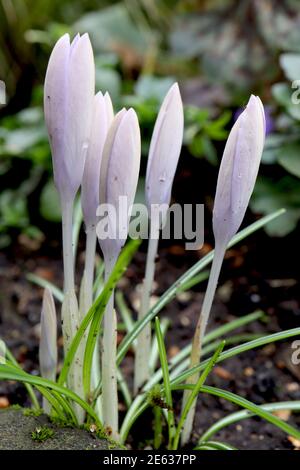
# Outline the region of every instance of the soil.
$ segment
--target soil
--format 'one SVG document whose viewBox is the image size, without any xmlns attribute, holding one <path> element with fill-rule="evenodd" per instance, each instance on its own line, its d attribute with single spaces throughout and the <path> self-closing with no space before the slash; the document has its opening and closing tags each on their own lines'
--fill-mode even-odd
<svg viewBox="0 0 300 470">
<path fill-rule="evenodd" d="M 240 332 L 264 334 L 300 326 L 300 299 L 299 264 L 297 260 L 300 233 L 299 229 L 284 239 L 270 238 L 261 230 L 227 252 L 209 324 L 209 330 L 258 309 L 264 310 L 266 321 L 258 321 L 243 328 Z M 0 253 L 0 337 L 4 339 L 22 367 L 33 374 L 38 374 L 38 351 L 39 329 L 42 289 L 26 280 L 26 273 L 33 273 L 62 286 L 62 268 L 60 246 L 60 227 L 54 224 L 42 227 L 47 236 L 42 244 L 36 244 L 22 235 L 4 252 Z M 291 365 L 292 340 L 247 352 L 223 362 L 211 374 L 207 383 L 236 393 L 258 404 L 280 401 L 300 400 L 300 366 Z M 276 428 L 257 418 L 251 418 L 224 429 L 214 437 L 241 449 L 294 449 L 300 447 L 300 443 Z M 161 316 L 167 316 L 172 323 L 166 339 L 168 353 L 171 357 L 191 340 L 207 283 L 203 282 L 188 292 L 182 294 L 162 310 Z M 161 243 L 157 262 L 156 279 L 153 297 L 160 296 L 179 276 L 212 248 L 211 229 L 207 226 L 206 242 L 201 250 L 185 252 L 183 245 L 174 240 Z M 197 439 L 214 421 L 238 409 L 226 401 L 202 394 L 198 402 L 192 445 L 197 443 Z M 119 287 L 124 293 L 126 301 L 136 315 L 139 294 L 138 287 L 143 278 L 146 246 L 142 246 L 120 283 Z M 188 171 L 179 170 L 175 192 L 177 202 L 195 202 L 195 196 L 199 191 L 198 172 L 193 171 L 193 160 L 186 164 Z M 135 448 L 151 445 L 153 416 L 151 410 L 137 421 L 128 440 L 128 447 Z M 29 405 L 25 388 L 20 384 L 9 382 L 0 382 L 0 408 L 12 404 Z M 128 354 L 122 367 L 130 385 L 132 380 L 132 354 Z M 300 426 L 300 414 L 281 413 L 281 417 L 294 425 Z M 211 206 L 205 186 L 199 196 L 199 201 L 205 200 L 207 208 Z M 78 272 L 82 272 L 83 254 L 79 254 Z M 175 395 L 175 407 L 179 409 L 181 395 Z M 254 217 L 249 214 L 244 224 L 253 223 Z M 58 343 L 61 357 L 62 339 L 60 334 Z M 119 331 L 118 342 L 122 340 L 125 332 Z M 78 253 L 82 253 L 83 243 L 81 239 Z M 212 216 L 205 214 L 206 223 Z M 120 413 L 124 408 L 121 403 Z"/>
<path fill-rule="evenodd" d="M 100 439 L 94 434 L 85 430 L 69 427 L 62 427 L 52 423 L 46 415 L 34 416 L 25 414 L 29 410 L 9 408 L 10 409 L 0 410 L 0 432 L 1 436 L 0 443 L 0 450 L 107 450 L 111 448 L 110 443 L 104 439 Z M 44 431 L 46 437 L 40 437 Z"/>
</svg>

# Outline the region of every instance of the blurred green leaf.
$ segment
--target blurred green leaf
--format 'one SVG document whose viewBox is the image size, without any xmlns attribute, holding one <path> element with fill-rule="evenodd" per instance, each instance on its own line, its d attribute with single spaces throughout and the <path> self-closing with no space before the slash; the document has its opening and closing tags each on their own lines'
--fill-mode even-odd
<svg viewBox="0 0 300 470">
<path fill-rule="evenodd" d="M 277 159 L 280 164 L 291 174 L 300 178 L 300 142 L 288 144 L 280 148 L 277 153 Z"/>
<path fill-rule="evenodd" d="M 276 182 L 264 177 L 259 177 L 256 183 L 254 192 L 250 201 L 250 208 L 256 213 L 266 214 L 281 207 L 286 207 L 287 209 L 286 213 L 281 216 L 281 221 L 273 221 L 265 227 L 265 230 L 268 235 L 282 237 L 286 235 L 295 229 L 300 218 L 300 183 L 297 179 L 287 176 Z"/>
<path fill-rule="evenodd" d="M 138 79 L 135 85 L 134 89 L 136 94 L 140 97 L 144 99 L 152 99 L 157 100 L 160 104 L 171 86 L 176 82 L 176 79 L 172 77 L 156 77 L 149 75 L 141 75 Z"/>
<path fill-rule="evenodd" d="M 54 184 L 53 180 L 49 180 L 44 187 L 41 194 L 40 201 L 40 212 L 43 217 L 47 220 L 53 222 L 61 222 L 61 214 L 60 203 L 58 193 Z"/>
<path fill-rule="evenodd" d="M 119 3 L 100 10 L 87 13 L 80 18 L 74 25 L 74 30 L 82 33 L 87 32 L 90 34 L 94 48 L 96 52 L 105 51 L 124 51 L 127 47 L 128 53 L 131 48 L 138 51 L 143 54 L 147 48 L 149 43 L 147 34 L 132 20 L 126 7 L 123 3 Z"/>
<path fill-rule="evenodd" d="M 287 78 L 292 81 L 300 79 L 300 54 L 294 53 L 283 53 L 285 54 L 281 54 L 279 61 L 282 68 L 285 74 L 286 78 Z"/>
<path fill-rule="evenodd" d="M 106 67 L 96 67 L 96 91 L 101 91 L 104 93 L 108 91 L 114 104 L 118 103 L 120 102 L 121 88 L 121 79 L 119 74 L 113 69 Z"/>
</svg>

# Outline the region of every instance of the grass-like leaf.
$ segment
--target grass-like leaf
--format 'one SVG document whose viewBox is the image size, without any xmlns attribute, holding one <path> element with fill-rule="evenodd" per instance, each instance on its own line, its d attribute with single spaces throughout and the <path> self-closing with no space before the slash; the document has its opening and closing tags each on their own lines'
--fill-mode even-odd
<svg viewBox="0 0 300 470">
<path fill-rule="evenodd" d="M 259 338 L 234 347 L 222 352 L 217 361 L 217 362 L 221 362 L 234 356 L 242 353 L 265 345 L 271 343 L 290 338 L 291 337 L 300 335 L 300 327 L 280 332 L 263 336 Z M 189 376 L 194 374 L 204 369 L 208 363 L 209 359 L 205 359 L 201 364 L 194 367 L 185 371 L 179 375 L 172 381 L 172 385 L 178 384 L 186 380 Z"/>
<path fill-rule="evenodd" d="M 42 378 L 38 376 L 34 376 L 29 374 L 14 366 L 5 364 L 6 365 L 0 365 L 0 380 L 12 380 L 24 383 L 27 383 L 40 388 L 41 393 L 43 393 L 43 388 L 51 391 L 53 390 L 59 393 L 61 397 L 65 397 L 71 400 L 81 406 L 94 421 L 97 424 L 101 427 L 103 427 L 99 419 L 93 409 L 83 400 L 76 394 L 67 388 L 60 385 L 50 380 Z"/>
<path fill-rule="evenodd" d="M 24 384 L 24 385 L 27 390 L 29 396 L 31 400 L 33 407 L 37 410 L 41 409 L 37 398 L 31 385 L 29 384 Z M 16 360 L 11 352 L 7 346 L 6 344 L 5 347 L 5 353 L 8 360 L 16 367 L 22 371 L 23 370 L 19 364 Z"/>
<path fill-rule="evenodd" d="M 91 307 L 82 321 L 81 325 L 72 341 L 68 352 L 64 360 L 64 363 L 59 377 L 58 382 L 61 385 L 65 383 L 67 378 L 68 372 L 73 360 L 78 347 L 83 337 L 91 322 L 93 321 L 93 324 L 90 329 L 85 353 L 83 375 L 84 373 L 84 383 L 86 392 L 89 393 L 90 381 L 90 376 L 93 353 L 99 331 L 102 316 L 113 289 L 123 273 L 140 243 L 138 240 L 132 240 L 124 248 L 106 284 L 100 294 Z M 88 343 L 90 339 L 92 343 Z"/>
<path fill-rule="evenodd" d="M 173 405 L 172 395 L 170 383 L 168 362 L 167 357 L 163 336 L 160 325 L 159 319 L 156 316 L 155 321 L 155 329 L 158 346 L 160 360 L 161 366 L 163 373 L 164 391 L 166 402 L 168 408 L 167 412 L 168 416 L 168 426 L 169 448 L 170 448 L 173 437 L 175 430 L 175 425 Z"/>
<path fill-rule="evenodd" d="M 222 341 L 212 357 L 209 361 L 194 387 L 185 405 L 183 410 L 178 424 L 173 442 L 173 450 L 177 450 L 181 431 L 183 427 L 188 414 L 191 408 L 208 376 L 213 368 L 225 345 L 225 341 Z"/>
<path fill-rule="evenodd" d="M 83 372 L 83 385 L 86 396 L 89 396 L 90 392 L 91 373 L 94 350 L 100 330 L 101 323 L 105 310 L 107 304 L 114 289 L 141 242 L 138 240 L 131 240 L 122 251 L 112 272 L 100 295 L 93 305 L 90 310 L 94 307 L 94 311 L 92 315 L 91 324 L 88 335 L 84 357 Z"/>
<path fill-rule="evenodd" d="M 187 271 L 162 295 L 158 301 L 141 320 L 136 323 L 135 326 L 130 333 L 126 335 L 119 347 L 118 352 L 117 361 L 118 366 L 135 339 L 143 329 L 162 309 L 166 305 L 173 299 L 182 288 L 182 286 L 192 279 L 202 270 L 212 262 L 214 254 L 214 250 L 213 250 L 205 256 Z M 264 217 L 242 230 L 234 236 L 228 245 L 228 249 L 233 246 L 251 234 L 263 227 L 270 222 L 284 213 L 285 213 L 285 209 L 280 209 L 269 215 Z"/>
<path fill-rule="evenodd" d="M 207 441 L 203 443 L 194 448 L 194 450 L 237 450 L 239 450 L 234 447 L 226 443 L 215 441 Z"/>
<path fill-rule="evenodd" d="M 199 392 L 206 393 L 222 398 L 243 408 L 248 410 L 254 414 L 260 417 L 279 428 L 288 434 L 296 438 L 296 439 L 300 439 L 300 431 L 263 408 L 240 396 L 228 391 L 214 387 L 208 386 L 202 386 Z M 171 389 L 178 390 L 182 390 L 186 389 L 193 390 L 195 386 L 188 384 L 182 384 L 180 385 L 176 385 Z"/>
<path fill-rule="evenodd" d="M 205 442 L 206 443 L 209 439 L 223 428 L 240 421 L 255 416 L 255 413 L 250 412 L 247 408 L 247 410 L 242 410 L 228 415 L 218 421 L 211 426 L 207 430 L 201 437 L 199 441 L 199 445 Z M 300 400 L 296 401 L 291 401 L 272 403 L 261 405 L 258 407 L 263 409 L 272 413 L 275 411 L 282 410 L 300 411 Z"/>
</svg>

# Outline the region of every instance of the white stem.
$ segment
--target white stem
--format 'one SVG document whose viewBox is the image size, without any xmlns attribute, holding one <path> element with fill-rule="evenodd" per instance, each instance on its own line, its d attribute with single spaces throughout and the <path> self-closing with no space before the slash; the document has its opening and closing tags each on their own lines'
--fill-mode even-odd
<svg viewBox="0 0 300 470">
<path fill-rule="evenodd" d="M 196 328 L 193 340 L 190 361 L 190 369 L 200 363 L 201 355 L 202 343 L 210 313 L 218 282 L 219 276 L 223 261 L 226 248 L 226 245 L 217 245 L 215 249 L 213 261 L 208 283 L 201 311 Z M 197 400 L 195 400 L 188 413 L 183 428 L 181 436 L 181 445 L 185 445 L 189 440 L 191 435 L 195 413 Z M 197 373 L 187 379 L 187 384 L 195 384 L 199 378 L 199 374 Z M 185 390 L 183 398 L 182 411 L 191 393 L 191 390 Z"/>
<path fill-rule="evenodd" d="M 137 338 L 137 342 L 135 362 L 134 389 L 134 393 L 136 394 L 146 381 L 149 379 L 150 375 L 149 361 L 151 349 L 151 323 L 149 322 L 143 329 Z M 159 235 L 158 231 L 154 235 L 154 237 L 149 239 L 145 275 L 142 288 L 141 306 L 138 315 L 138 320 L 141 320 L 148 313 L 150 306 L 150 302 L 153 285 L 155 270 L 155 259 L 157 254 Z"/>
<path fill-rule="evenodd" d="M 80 325 L 79 311 L 77 299 L 75 291 L 74 272 L 74 266 L 73 243 L 72 235 L 73 215 L 73 207 L 74 201 L 61 198 L 62 218 L 63 257 L 64 273 L 64 298 L 61 311 L 62 321 L 62 327 L 64 342 L 64 351 L 66 356 L 71 343 Z M 77 351 L 72 365 L 69 372 L 68 379 L 68 387 L 76 393 L 82 398 L 84 397 L 82 378 L 83 358 L 84 347 L 82 342 Z M 78 405 L 73 405 L 79 424 L 83 423 L 85 414 L 83 409 Z"/>
<path fill-rule="evenodd" d="M 102 410 L 103 422 L 109 433 L 114 439 L 118 440 L 118 402 L 117 379 L 116 352 L 117 354 L 117 322 L 116 313 L 114 309 L 114 292 L 112 292 L 104 314 L 104 321 L 102 347 Z M 105 263 L 105 281 L 107 282 L 117 258 Z"/>
<path fill-rule="evenodd" d="M 52 410 L 52 406 L 47 399 L 43 396 L 42 399 L 42 407 L 45 413 L 46 414 L 50 416 Z M 43 378 L 45 378 L 54 382 L 56 381 L 56 367 L 53 371 L 43 375 Z"/>
<path fill-rule="evenodd" d="M 86 232 L 86 241 L 85 266 L 80 295 L 80 308 L 81 322 L 93 303 L 93 295 L 94 273 L 95 262 L 96 242 L 97 237 L 95 227 L 87 227 Z M 94 389 L 98 386 L 100 379 L 100 364 L 99 345 L 99 341 L 97 341 L 94 352 L 92 365 L 91 380 L 92 389 Z M 100 419 L 102 413 L 100 396 L 98 398 L 95 407 L 97 413 Z M 86 345 L 87 332 L 85 338 L 84 345 Z"/>
<path fill-rule="evenodd" d="M 85 264 L 86 286 L 87 284 L 86 301 L 89 309 L 92 304 L 93 302 L 93 294 L 94 272 L 95 262 L 96 240 L 96 232 L 95 228 L 88 228 L 86 234 L 86 251 Z"/>
<path fill-rule="evenodd" d="M 70 292 L 75 289 L 74 276 L 74 263 L 73 248 L 72 231 L 73 211 L 73 207 L 74 201 L 61 198 L 62 220 L 62 230 L 63 252 L 64 278 L 64 292 Z"/>
</svg>

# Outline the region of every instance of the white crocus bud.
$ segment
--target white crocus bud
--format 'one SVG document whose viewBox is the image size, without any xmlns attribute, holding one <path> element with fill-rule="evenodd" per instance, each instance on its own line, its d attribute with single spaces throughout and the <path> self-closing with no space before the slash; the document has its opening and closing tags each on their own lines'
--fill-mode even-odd
<svg viewBox="0 0 300 470">
<path fill-rule="evenodd" d="M 57 42 L 51 54 L 49 61 L 45 79 L 44 92 L 44 107 L 46 126 L 48 131 L 52 154 L 54 174 L 54 180 L 61 198 L 73 200 L 82 180 L 89 139 L 95 83 L 95 70 L 93 53 L 90 41 L 87 34 L 76 36 L 71 44 L 69 35 L 65 34 Z"/>
<path fill-rule="evenodd" d="M 39 351 L 39 364 L 42 377 L 55 381 L 57 368 L 57 321 L 55 305 L 51 291 L 47 287 L 44 292 L 41 316 L 41 327 Z M 44 399 L 43 406 L 46 412 L 51 411 L 48 402 Z"/>
<path fill-rule="evenodd" d="M 245 109 L 239 117 L 231 130 L 225 147 L 219 172 L 213 214 L 213 228 L 215 239 L 215 246 L 213 262 L 209 278 L 208 284 L 193 341 L 190 363 L 191 368 L 200 362 L 202 344 L 212 305 L 226 248 L 228 243 L 238 230 L 244 217 L 255 183 L 264 146 L 266 126 L 263 106 L 259 97 L 252 95 Z M 187 443 L 191 434 L 196 404 L 196 400 L 188 412 L 181 439 L 182 445 Z M 188 379 L 188 383 L 196 383 L 199 374 L 195 374 Z M 184 407 L 191 392 L 185 390 L 183 405 Z"/>
<path fill-rule="evenodd" d="M 259 97 L 252 95 L 245 109 L 241 114 L 234 125 L 229 135 L 225 148 L 219 172 L 213 212 L 213 227 L 216 245 L 218 243 L 227 244 L 235 234 L 239 228 L 244 217 L 255 183 L 261 159 L 265 138 L 265 116 L 263 106 Z"/>
<path fill-rule="evenodd" d="M 178 85 L 176 82 L 170 89 L 164 99 L 158 114 L 155 125 L 150 145 L 146 177 L 146 188 L 145 193 L 151 229 L 148 247 L 145 276 L 143 284 L 141 303 L 138 319 L 141 320 L 147 313 L 150 307 L 150 301 L 155 271 L 155 260 L 157 253 L 160 228 L 164 224 L 171 197 L 171 192 L 175 173 L 182 146 L 184 123 L 183 107 Z M 139 335 L 135 364 L 134 389 L 136 394 L 140 387 L 146 382 L 150 375 L 149 364 L 148 366 L 151 344 L 151 325 L 147 324 Z"/>
<path fill-rule="evenodd" d="M 165 204 L 169 206 L 173 181 L 181 150 L 183 135 L 184 123 L 183 108 L 179 88 L 176 82 L 170 89 L 165 98 L 160 109 L 155 125 L 150 145 L 146 176 L 146 198 L 149 214 L 151 217 L 151 206 Z"/>
<path fill-rule="evenodd" d="M 140 165 L 141 147 L 141 142 L 139 125 L 136 113 L 133 109 L 122 109 L 115 117 L 110 128 L 104 147 L 100 176 L 100 205 L 98 213 L 101 215 L 101 206 L 106 205 L 113 210 L 109 212 L 107 220 L 108 228 L 106 233 L 109 235 L 106 239 L 102 224 L 98 224 L 97 231 L 99 241 L 106 263 L 115 258 L 119 253 L 127 238 L 131 207 L 134 201 L 137 185 Z"/>
<path fill-rule="evenodd" d="M 103 96 L 101 92 L 98 92 L 94 98 L 91 130 L 89 147 L 85 164 L 81 190 L 81 199 L 84 223 L 87 231 L 95 228 L 97 219 L 96 213 L 99 203 L 99 188 L 100 172 L 103 149 L 107 134 L 113 119 L 113 112 L 112 103 L 109 94 L 107 93 Z"/>
<path fill-rule="evenodd" d="M 141 143 L 139 126 L 137 116 L 133 109 L 128 110 L 123 109 L 115 117 L 108 133 L 104 148 L 100 176 L 100 204 L 98 213 L 101 217 L 101 208 L 105 208 L 106 215 L 104 223 L 106 229 L 105 231 L 101 219 L 97 226 L 97 232 L 105 263 L 105 280 L 108 280 L 121 249 L 127 238 L 131 207 L 134 201 L 137 185 L 140 165 Z M 112 292 L 104 314 L 102 350 L 102 412 L 104 425 L 109 429 L 113 438 L 118 439 L 118 405 L 117 382 L 116 352 L 117 348 L 117 321 L 114 306 L 114 293 Z"/>
</svg>

